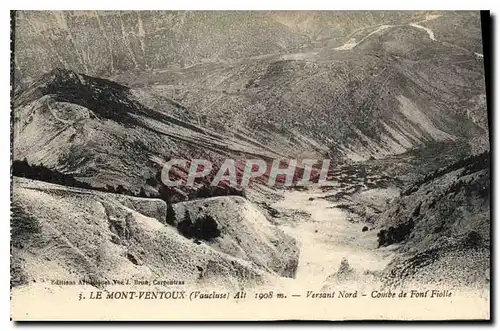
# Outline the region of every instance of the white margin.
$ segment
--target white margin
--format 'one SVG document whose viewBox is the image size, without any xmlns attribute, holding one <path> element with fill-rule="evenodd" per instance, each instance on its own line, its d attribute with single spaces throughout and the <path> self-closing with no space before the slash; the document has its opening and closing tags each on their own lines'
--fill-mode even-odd
<svg viewBox="0 0 500 331">
<path fill-rule="evenodd" d="M 498 14 L 500 10 L 500 1 L 486 0 L 453 0 L 449 1 L 427 0 L 410 1 L 398 0 L 356 0 L 342 1 L 294 0 L 282 1 L 260 0 L 211 0 L 154 1 L 144 0 L 124 0 L 120 1 L 98 0 L 75 1 L 51 0 L 40 1 L 18 0 L 16 1 L 2 1 L 0 15 L 0 44 L 2 48 L 2 64 L 0 68 L 0 77 L 2 84 L 0 118 L 0 181 L 1 208 L 0 220 L 2 225 L 1 232 L 2 237 L 0 251 L 2 268 L 0 275 L 1 301 L 0 330 L 10 330 L 17 326 L 9 321 L 10 311 L 10 293 L 8 285 L 10 281 L 9 261 L 10 257 L 9 233 L 10 205 L 10 60 L 10 10 L 55 10 L 59 9 L 86 10 L 95 9 L 106 10 L 144 10 L 148 9 L 179 10 L 342 10 L 490 10 L 495 17 L 494 45 L 499 45 L 498 23 Z M 139 330 L 151 327 L 175 329 L 206 328 L 232 328 L 240 326 L 232 324 L 224 325 L 175 325 L 171 324 L 161 325 L 135 325 L 120 324 L 106 325 L 102 324 L 58 325 L 36 325 L 41 329 L 51 330 L 56 327 L 63 330 L 73 327 L 97 331 L 107 328 L 119 329 L 128 327 Z M 499 164 L 497 156 L 497 151 L 493 151 L 494 159 L 494 188 L 497 184 Z M 346 326 L 337 324 L 331 325 L 323 324 L 321 325 L 299 325 L 304 328 L 337 328 Z M 288 327 L 292 325 L 245 325 L 262 329 L 272 330 L 277 327 Z M 431 330 L 445 325 L 420 324 L 412 326 Z M 499 226 L 496 219 L 492 219 L 496 224 L 493 238 L 498 238 Z M 498 277 L 496 277 L 494 299 L 498 301 Z M 492 205 L 500 206 L 500 197 L 496 194 Z M 498 147 L 500 138 L 494 134 L 493 146 Z M 496 248 L 494 266 L 499 267 L 498 251 Z M 404 325 L 386 325 L 380 324 L 378 328 L 399 327 Z M 498 127 L 500 118 L 497 114 L 492 127 Z M 349 329 L 360 329 L 364 325 L 350 325 Z M 495 84 L 494 94 L 499 95 L 499 85 Z M 498 319 L 497 309 L 490 313 Z M 496 62 L 494 77 L 500 68 Z M 482 325 L 468 326 L 472 330 Z M 447 327 L 454 327 L 457 325 L 447 325 Z M 497 54 L 495 49 L 492 54 Z M 498 307 L 497 301 L 494 307 Z"/>
</svg>

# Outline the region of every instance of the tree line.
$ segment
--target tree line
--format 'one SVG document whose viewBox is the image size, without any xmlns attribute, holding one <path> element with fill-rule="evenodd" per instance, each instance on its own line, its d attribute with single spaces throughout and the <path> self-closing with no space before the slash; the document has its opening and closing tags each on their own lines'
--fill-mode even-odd
<svg viewBox="0 0 500 331">
<path fill-rule="evenodd" d="M 14 176 L 27 178 L 70 187 L 95 190 L 103 192 L 121 194 L 139 197 L 157 197 L 148 195 L 142 186 L 138 192 L 126 188 L 122 185 L 114 186 L 109 184 L 104 187 L 96 187 L 86 182 L 77 180 L 72 174 L 66 174 L 54 169 L 50 169 L 42 164 L 36 165 L 30 165 L 25 158 L 23 161 L 17 160 L 13 161 L 12 166 L 12 175 Z"/>
</svg>

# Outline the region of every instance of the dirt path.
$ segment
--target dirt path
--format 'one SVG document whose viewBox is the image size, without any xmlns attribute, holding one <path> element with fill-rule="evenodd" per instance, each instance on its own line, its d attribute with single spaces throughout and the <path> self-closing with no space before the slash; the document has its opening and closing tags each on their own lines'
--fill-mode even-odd
<svg viewBox="0 0 500 331">
<path fill-rule="evenodd" d="M 362 227 L 370 224 L 350 222 L 346 212 L 338 208 L 334 208 L 332 203 L 320 197 L 326 195 L 318 189 L 312 189 L 307 191 L 295 191 L 285 192 L 284 199 L 274 204 L 273 207 L 280 209 L 298 210 L 310 214 L 310 218 L 297 216 L 296 222 L 284 224 L 280 226 L 285 232 L 297 239 L 300 249 L 300 255 L 296 281 L 302 284 L 306 282 L 316 288 L 320 287 L 327 277 L 338 270 L 341 260 L 345 257 L 354 270 L 361 272 L 368 270 L 372 271 L 381 270 L 389 263 L 393 256 L 392 252 L 377 249 L 376 231 L 370 231 L 362 232 Z"/>
</svg>

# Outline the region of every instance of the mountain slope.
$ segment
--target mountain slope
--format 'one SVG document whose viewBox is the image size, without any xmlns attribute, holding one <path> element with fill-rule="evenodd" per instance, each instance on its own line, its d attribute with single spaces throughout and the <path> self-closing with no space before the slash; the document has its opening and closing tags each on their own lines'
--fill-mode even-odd
<svg viewBox="0 0 500 331">
<path fill-rule="evenodd" d="M 307 47 L 297 49 L 287 46 L 279 50 L 267 50 L 265 43 L 256 53 L 250 50 L 261 38 L 260 32 L 249 36 L 242 45 L 249 48 L 231 61 L 204 61 L 180 68 L 150 63 L 147 67 L 137 64 L 137 70 L 111 71 L 109 75 L 115 82 L 65 70 L 56 69 L 32 81 L 30 87 L 18 89 L 15 100 L 15 158 L 54 167 L 100 185 L 122 185 L 137 190 L 158 171 L 157 167 L 170 158 L 206 158 L 218 162 L 227 157 L 239 158 L 256 157 L 270 159 L 278 157 L 333 159 L 338 163 L 386 157 L 435 142 L 467 141 L 474 153 L 488 149 L 483 61 L 475 53 L 481 40 L 477 13 L 353 13 L 232 13 L 225 15 L 201 13 L 107 13 L 101 17 L 98 13 L 31 13 L 19 12 L 17 37 L 23 42 L 37 40 L 36 46 L 50 36 L 67 35 L 77 55 L 70 57 L 77 62 L 81 43 L 88 41 L 89 36 L 108 38 L 109 44 L 105 52 L 135 54 L 143 49 L 172 50 L 172 45 L 149 45 L 149 34 L 161 27 L 179 34 L 193 35 L 201 29 L 200 21 L 222 30 L 206 31 L 202 35 L 238 37 L 237 29 L 233 36 L 222 33 L 234 25 L 241 29 L 258 21 L 261 29 L 287 35 L 294 40 L 308 36 Z M 84 72 L 99 73 L 97 64 L 91 62 L 83 66 L 66 63 L 61 66 Z M 121 26 L 123 35 L 101 34 L 108 24 Z M 139 40 L 122 45 L 122 41 L 132 36 L 132 31 L 139 31 Z M 452 42 L 463 37 L 470 41 L 471 47 L 465 48 Z M 141 28 L 141 14 L 157 18 Z M 272 46 L 281 41 L 282 37 L 267 36 Z M 79 23 L 85 26 L 84 33 L 73 30 Z M 59 66 L 56 56 L 46 67 Z M 334 26 L 344 26 L 343 34 L 336 30 Z M 450 31 L 449 24 L 457 27 Z"/>
<path fill-rule="evenodd" d="M 154 110 L 146 107 L 134 99 L 129 89 L 113 82 L 59 69 L 47 74 L 16 96 L 14 118 L 14 160 L 26 159 L 31 164 L 42 164 L 50 168 L 54 168 L 64 173 L 70 173 L 82 181 L 87 181 L 95 187 L 109 185 L 122 185 L 135 191 L 146 185 L 147 179 L 154 178 L 165 161 L 171 158 L 203 158 L 216 161 L 224 156 L 243 154 L 267 156 L 270 152 L 251 142 L 232 139 L 193 124 L 183 118 L 183 110 L 173 102 L 166 107 Z"/>
<path fill-rule="evenodd" d="M 263 283 L 278 274 L 293 278 L 298 257 L 298 251 L 293 240 L 268 222 L 262 214 L 243 198 L 226 198 L 222 200 L 200 199 L 199 205 L 208 210 L 218 210 L 221 202 L 228 204 L 223 208 L 228 212 L 215 215 L 221 236 L 200 241 L 189 238 L 170 225 L 165 224 L 166 206 L 163 200 L 138 198 L 68 187 L 14 177 L 11 231 L 12 238 L 11 253 L 12 287 L 32 286 L 41 280 L 86 280 L 94 286 L 117 279 L 160 280 L 182 280 L 190 287 L 200 286 L 230 288 L 248 287 Z M 238 222 L 233 222 L 232 214 L 237 215 L 239 210 L 241 215 Z M 194 222 L 198 217 L 193 209 L 192 216 Z M 259 226 L 253 223 L 256 219 L 260 220 Z"/>
<path fill-rule="evenodd" d="M 385 246 L 395 244 L 399 245 L 398 250 L 402 255 L 389 266 L 387 272 L 388 282 L 395 284 L 409 284 L 417 282 L 463 286 L 487 286 L 489 282 L 490 230 L 490 153 L 483 153 L 460 161 L 435 171 L 404 191 L 378 219 L 378 227 L 382 229 L 378 234 L 379 246 Z"/>
<path fill-rule="evenodd" d="M 222 271 L 217 277 L 217 272 L 213 275 L 221 284 L 234 282 L 237 278 L 231 278 L 229 269 L 242 268 L 252 272 L 248 263 L 240 262 L 228 256 L 195 244 L 179 235 L 176 230 L 165 226 L 157 220 L 145 216 L 121 204 L 112 194 L 95 194 L 91 191 L 70 189 L 49 184 L 17 180 L 14 191 L 13 248 L 13 265 L 19 264 L 23 275 L 19 278 L 30 282 L 41 278 L 54 279 L 55 274 L 77 277 L 98 281 L 114 279 L 118 273 L 124 277 L 148 278 L 152 276 L 159 278 L 180 279 L 196 282 L 200 273 L 196 265 L 205 268 L 215 258 Z M 42 264 L 46 266 L 47 270 L 31 269 Z M 28 227 L 33 231 L 24 231 Z M 46 259 L 43 264 L 39 259 Z M 256 272 L 254 279 L 259 279 Z"/>
<path fill-rule="evenodd" d="M 136 70 L 161 69 L 184 66 L 207 61 L 227 61 L 266 54 L 294 52 L 325 44 L 337 45 L 358 31 L 382 24 L 395 24 L 425 17 L 425 12 L 336 12 L 332 11 L 318 12 L 269 12 L 257 11 L 249 12 L 227 11 L 216 12 L 192 11 L 56 11 L 50 12 L 16 11 L 16 50 L 15 60 L 18 78 L 31 79 L 58 66 L 91 75 L 103 76 Z"/>
<path fill-rule="evenodd" d="M 361 30 L 345 48 L 327 46 L 314 48 L 294 53 L 269 54 L 265 56 L 245 58 L 229 63 L 213 63 L 199 64 L 186 68 L 117 75 L 112 79 L 131 86 L 138 95 L 144 95 L 142 101 L 154 107 L 162 104 L 161 98 L 166 97 L 197 111 L 196 121 L 201 125 L 223 132 L 230 136 L 249 137 L 274 150 L 314 157 L 329 155 L 337 159 L 364 160 L 372 156 L 378 158 L 401 153 L 412 148 L 435 141 L 474 140 L 470 147 L 479 152 L 488 148 L 483 60 L 474 53 L 481 44 L 478 14 L 462 13 L 463 26 L 457 26 L 452 35 L 446 27 L 450 19 L 446 14 L 428 15 L 409 24 L 384 25 Z M 445 41 L 460 36 L 474 41 L 472 49 L 460 47 Z M 432 22 L 436 32 L 431 39 L 426 31 L 414 26 Z"/>
<path fill-rule="evenodd" d="M 246 260 L 253 261 L 258 267 L 271 270 L 282 276 L 294 278 L 298 264 L 299 252 L 295 240 L 271 223 L 267 219 L 259 208 L 246 199 L 239 197 L 218 197 L 206 199 L 201 199 L 178 203 L 174 207 L 177 217 L 177 227 L 190 235 L 192 231 L 187 231 L 189 226 L 203 227 L 204 223 L 213 220 L 216 227 L 221 235 L 206 243 L 215 249 Z M 204 220 L 200 226 L 196 224 L 199 219 Z M 211 230 L 213 229 L 206 229 L 205 233 Z"/>
</svg>

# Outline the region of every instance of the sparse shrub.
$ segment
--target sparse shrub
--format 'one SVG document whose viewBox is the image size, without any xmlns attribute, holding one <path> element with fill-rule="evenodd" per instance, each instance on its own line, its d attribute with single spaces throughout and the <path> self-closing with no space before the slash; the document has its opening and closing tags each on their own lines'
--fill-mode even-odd
<svg viewBox="0 0 500 331">
<path fill-rule="evenodd" d="M 478 232 L 474 231 L 469 231 L 463 241 L 464 246 L 468 248 L 477 248 L 481 245 L 482 241 L 482 237 L 481 236 Z"/>
<path fill-rule="evenodd" d="M 490 155 L 489 151 L 485 151 L 485 152 L 462 159 L 447 166 L 436 170 L 423 178 L 417 181 L 406 190 L 403 193 L 403 195 L 408 195 L 417 191 L 421 185 L 433 180 L 446 174 L 464 167 L 464 171 L 463 175 L 471 174 L 478 171 L 484 169 L 489 168 L 490 164 Z M 459 189 L 461 187 L 454 187 L 453 190 Z"/>
<path fill-rule="evenodd" d="M 201 198 L 207 198 L 219 196 L 232 196 L 230 195 L 246 197 L 245 189 L 241 189 L 230 186 L 217 186 L 205 185 L 196 191 L 191 193 L 189 196 L 190 199 Z"/>
<path fill-rule="evenodd" d="M 407 239 L 411 232 L 414 227 L 414 221 L 410 219 L 410 221 L 400 224 L 394 227 L 394 226 L 389 227 L 387 230 L 383 229 L 377 234 L 379 247 L 388 246 L 395 243 L 399 243 Z"/>
<path fill-rule="evenodd" d="M 439 233 L 443 231 L 444 229 L 443 225 L 440 225 L 436 227 L 435 226 L 434 233 Z"/>
<path fill-rule="evenodd" d="M 158 185 L 158 182 L 155 177 L 150 177 L 146 180 L 146 184 L 150 186 L 155 187 Z"/>
<path fill-rule="evenodd" d="M 245 85 L 245 88 L 249 88 L 253 86 L 254 86 L 255 82 L 254 79 L 250 79 Z"/>
<path fill-rule="evenodd" d="M 417 206 L 412 214 L 412 217 L 418 217 L 420 215 L 421 203 L 422 205 L 421 201 Z"/>
<path fill-rule="evenodd" d="M 116 193 L 121 194 L 122 194 L 126 191 L 123 185 L 118 185 L 116 188 Z"/>
<path fill-rule="evenodd" d="M 210 240 L 220 236 L 220 231 L 217 223 L 213 217 L 209 215 L 204 215 L 197 218 L 193 223 L 189 213 L 186 209 L 184 219 L 179 223 L 177 227 L 180 233 L 187 238 L 192 238 L 206 240 Z"/>
<path fill-rule="evenodd" d="M 144 187 L 141 187 L 139 192 L 138 195 L 140 197 L 148 197 L 148 196 L 145 191 Z"/>
<path fill-rule="evenodd" d="M 176 221 L 175 211 L 174 210 L 172 206 L 172 204 L 167 203 L 167 210 L 166 219 L 166 223 L 170 225 L 175 225 Z"/>
<path fill-rule="evenodd" d="M 430 203 L 428 208 L 431 209 L 435 207 L 437 200 L 438 199 L 434 200 Z"/>
<path fill-rule="evenodd" d="M 41 226 L 38 220 L 33 216 L 27 212 L 17 205 L 13 204 L 11 211 L 11 243 L 12 247 L 22 248 L 31 237 L 40 233 L 41 231 Z"/>
<path fill-rule="evenodd" d="M 66 174 L 62 173 L 57 170 L 48 168 L 42 164 L 36 165 L 30 165 L 25 158 L 23 161 L 15 160 L 12 165 L 12 172 L 13 176 L 22 177 L 70 187 L 72 187 L 95 190 L 103 192 L 123 194 L 133 196 L 142 196 L 141 193 L 137 194 L 121 185 L 115 188 L 114 186 L 108 184 L 104 187 L 94 187 L 88 183 L 79 181 L 71 174 Z"/>
</svg>

